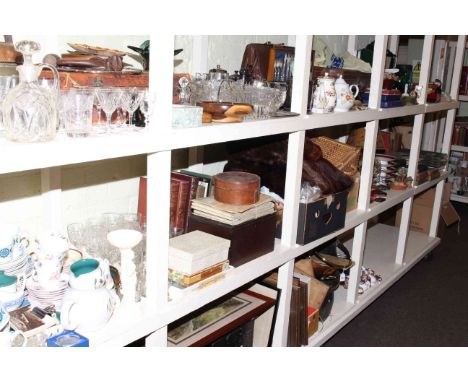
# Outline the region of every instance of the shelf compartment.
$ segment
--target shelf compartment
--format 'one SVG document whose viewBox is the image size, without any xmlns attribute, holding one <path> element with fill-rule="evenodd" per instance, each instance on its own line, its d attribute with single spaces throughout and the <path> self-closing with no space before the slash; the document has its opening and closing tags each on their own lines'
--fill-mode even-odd
<svg viewBox="0 0 468 382">
<path fill-rule="evenodd" d="M 410 231 L 404 265 L 399 265 L 395 263 L 396 248 L 398 240 L 399 227 L 395 227 L 382 224 L 378 224 L 368 229 L 363 265 L 373 269 L 382 276 L 382 282 L 365 291 L 357 300 L 355 304 L 347 303 L 346 298 L 346 290 L 341 287 L 335 292 L 335 301 L 329 317 L 320 329 L 309 340 L 309 346 L 318 346 L 324 343 L 329 339 L 392 285 L 407 272 L 423 257 L 437 246 L 440 242 L 440 238 L 433 238 L 421 233 Z M 352 248 L 352 240 L 345 243 L 348 248 Z"/>
</svg>

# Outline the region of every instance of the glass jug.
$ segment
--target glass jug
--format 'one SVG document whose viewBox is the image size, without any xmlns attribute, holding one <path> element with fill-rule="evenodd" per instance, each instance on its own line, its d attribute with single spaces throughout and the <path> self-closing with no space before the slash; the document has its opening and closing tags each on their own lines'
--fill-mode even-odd
<svg viewBox="0 0 468 382">
<path fill-rule="evenodd" d="M 15 46 L 16 50 L 22 53 L 24 57 L 24 61 L 23 65 L 17 67 L 20 83 L 14 88 L 10 90 L 5 99 L 3 107 L 3 115 L 5 131 L 5 136 L 12 141 L 23 142 L 29 142 L 48 141 L 54 139 L 57 129 L 58 122 L 57 99 L 59 84 L 59 74 L 56 68 L 48 64 L 34 65 L 32 61 L 32 55 L 40 50 L 40 45 L 32 41 L 20 41 Z M 52 89 L 47 89 L 39 84 L 38 79 L 41 72 L 44 67 L 51 69 L 54 76 L 54 83 Z"/>
</svg>

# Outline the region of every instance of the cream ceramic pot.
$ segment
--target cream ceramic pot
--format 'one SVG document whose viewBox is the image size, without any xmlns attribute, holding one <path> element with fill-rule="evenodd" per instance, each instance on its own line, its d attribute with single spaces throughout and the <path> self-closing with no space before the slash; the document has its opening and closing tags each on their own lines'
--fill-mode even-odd
<svg viewBox="0 0 468 382">
<path fill-rule="evenodd" d="M 315 92 L 314 90 L 312 113 L 329 113 L 333 112 L 336 102 L 336 93 L 334 84 L 335 80 L 333 77 L 329 77 L 328 73 L 325 73 L 324 77 L 318 77 Z"/>
<path fill-rule="evenodd" d="M 359 89 L 357 85 L 351 85 L 350 87 L 342 77 L 341 75 L 335 82 L 336 100 L 336 106 L 334 110 L 336 112 L 346 112 L 350 110 L 354 105 L 354 98 L 359 94 Z M 354 87 L 355 91 L 351 91 Z"/>
</svg>

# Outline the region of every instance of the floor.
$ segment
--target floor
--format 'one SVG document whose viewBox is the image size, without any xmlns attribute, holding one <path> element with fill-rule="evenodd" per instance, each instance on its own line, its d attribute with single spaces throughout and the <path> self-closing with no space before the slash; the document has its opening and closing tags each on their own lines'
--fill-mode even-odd
<svg viewBox="0 0 468 382">
<path fill-rule="evenodd" d="M 461 217 L 459 233 L 457 224 L 447 228 L 443 235 L 441 244 L 425 259 L 420 262 L 380 297 L 325 344 L 328 347 L 371 346 L 403 347 L 412 346 L 468 346 L 468 204 L 452 202 Z"/>
</svg>

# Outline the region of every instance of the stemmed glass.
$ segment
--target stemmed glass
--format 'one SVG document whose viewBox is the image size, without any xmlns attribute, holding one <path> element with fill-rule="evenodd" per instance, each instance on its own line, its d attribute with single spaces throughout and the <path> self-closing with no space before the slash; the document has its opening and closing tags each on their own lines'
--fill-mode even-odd
<svg viewBox="0 0 468 382">
<path fill-rule="evenodd" d="M 111 118 L 117 107 L 121 96 L 121 92 L 117 89 L 113 88 L 98 88 L 96 94 L 99 102 L 106 115 L 106 127 L 105 132 L 110 132 L 111 128 Z"/>
<path fill-rule="evenodd" d="M 144 92 L 142 100 L 140 105 L 140 109 L 143 114 L 145 118 L 145 127 L 149 126 L 150 108 L 150 96 L 148 91 L 147 88 Z"/>
<path fill-rule="evenodd" d="M 136 127 L 133 124 L 133 115 L 140 105 L 143 99 L 144 95 L 144 90 L 136 88 L 128 88 L 127 91 L 122 94 L 125 100 L 124 101 L 125 107 L 129 114 L 129 128 Z"/>
</svg>

